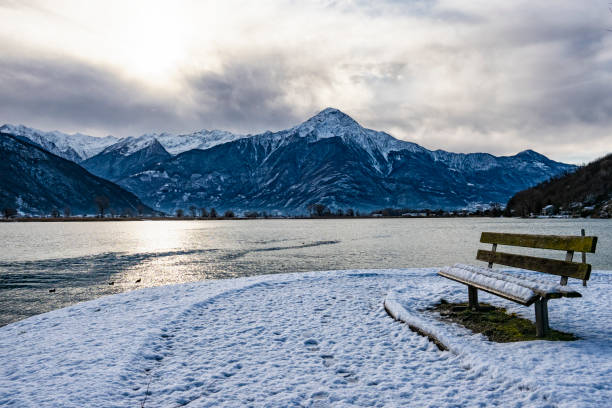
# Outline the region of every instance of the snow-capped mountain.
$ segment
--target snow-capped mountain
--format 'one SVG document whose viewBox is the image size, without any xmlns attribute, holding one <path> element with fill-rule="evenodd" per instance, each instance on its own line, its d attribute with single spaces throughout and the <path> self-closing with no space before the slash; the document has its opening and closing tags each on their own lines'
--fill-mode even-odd
<svg viewBox="0 0 612 408">
<path fill-rule="evenodd" d="M 126 138 L 108 147 L 98 154 L 80 163 L 83 167 L 93 174 L 111 181 L 115 182 L 123 178 L 142 171 L 150 166 L 164 161 L 172 157 L 155 138 Z"/>
<path fill-rule="evenodd" d="M 79 163 L 101 153 L 108 148 L 115 150 L 120 150 L 122 154 L 129 155 L 145 147 L 155 139 L 163 146 L 166 151 L 173 156 L 192 149 L 207 149 L 211 147 L 248 136 L 220 130 L 209 130 L 203 129 L 192 133 L 175 135 L 171 133 L 152 133 L 122 138 L 112 136 L 96 137 L 79 133 L 68 134 L 57 131 L 43 131 L 21 125 L 6 124 L 0 127 L 0 131 L 8 133 L 37 145 L 52 153 L 69 160 Z"/>
<path fill-rule="evenodd" d="M 122 138 L 96 155 L 82 162 L 82 166 L 92 173 L 99 176 L 115 182 L 141 171 L 154 164 L 168 159 L 173 155 L 196 149 L 207 149 L 211 147 L 245 137 L 245 136 L 229 132 L 214 130 L 215 131 L 202 130 L 191 134 L 175 135 L 168 133 L 155 133 L 134 137 Z"/>
<path fill-rule="evenodd" d="M 91 174 L 77 164 L 51 153 L 19 136 L 10 135 L 4 129 L 0 133 L 0 202 L 0 208 L 13 208 L 23 213 L 34 214 L 48 214 L 54 209 L 61 212 L 68 207 L 72 214 L 96 214 L 98 209 L 95 201 L 97 197 L 106 197 L 108 201 L 107 211 L 112 209 L 118 213 L 154 213 L 151 209 L 145 206 L 136 196 L 113 183 Z"/>
<path fill-rule="evenodd" d="M 275 210 L 287 213 L 303 213 L 309 204 L 320 203 L 333 208 L 352 208 L 365 210 L 386 207 L 436 208 L 463 208 L 473 203 L 506 202 L 515 192 L 566 171 L 573 170 L 575 166 L 554 162 L 533 151 L 525 151 L 514 156 L 498 157 L 486 153 L 464 154 L 428 150 L 416 144 L 398 140 L 385 133 L 363 128 L 349 116 L 336 109 L 327 108 L 305 122 L 290 129 L 245 137 L 219 144 L 204 150 L 190 150 L 121 180 L 119 184 L 136 194 L 155 208 L 168 211 L 193 205 L 223 209 Z"/>
<path fill-rule="evenodd" d="M 204 150 L 220 144 L 229 142 L 246 137 L 245 135 L 237 134 L 226 131 L 218 130 L 202 130 L 193 132 L 195 133 L 175 135 L 164 133 L 154 136 L 170 154 L 175 155 L 194 149 L 199 149 Z"/>
<path fill-rule="evenodd" d="M 156 140 L 163 146 L 166 151 L 172 155 L 176 155 L 194 149 L 207 149 L 217 145 L 229 142 L 238 139 L 243 138 L 248 136 L 219 130 L 204 130 L 206 129 L 187 134 L 183 134 L 175 135 L 171 133 L 150 133 L 135 137 L 130 137 L 119 139 L 115 144 L 108 146 L 105 151 L 114 150 L 121 150 L 125 155 L 129 155 L 141 149 L 149 144 L 152 140 Z"/>
<path fill-rule="evenodd" d="M 391 151 L 396 151 L 405 150 L 413 152 L 423 152 L 427 150 L 417 144 L 396 139 L 387 133 L 364 128 L 357 123 L 354 119 L 337 109 L 333 108 L 327 108 L 298 126 L 281 133 L 294 134 L 307 138 L 311 141 L 316 141 L 327 138 L 336 137 L 340 137 L 344 142 L 358 145 L 373 157 L 381 155 L 386 158 Z"/>
<path fill-rule="evenodd" d="M 0 127 L 0 131 L 11 134 L 22 139 L 26 139 L 31 142 L 54 154 L 77 163 L 95 155 L 108 146 L 117 142 L 118 138 L 111 136 L 101 137 L 95 137 L 78 133 L 72 134 L 68 134 L 57 131 L 46 132 L 21 125 L 13 126 L 15 125 L 6 124 Z"/>
</svg>

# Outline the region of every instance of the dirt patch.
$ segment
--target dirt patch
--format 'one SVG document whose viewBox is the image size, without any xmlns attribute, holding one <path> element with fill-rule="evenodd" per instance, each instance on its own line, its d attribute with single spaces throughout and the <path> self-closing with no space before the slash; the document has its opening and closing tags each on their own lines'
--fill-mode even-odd
<svg viewBox="0 0 612 408">
<path fill-rule="evenodd" d="M 527 319 L 520 317 L 514 313 L 508 313 L 505 308 L 491 306 L 482 302 L 478 311 L 471 310 L 467 307 L 467 303 L 449 303 L 443 299 L 430 309 L 439 312 L 441 319 L 447 321 L 451 321 L 459 324 L 476 333 L 482 333 L 491 341 L 503 343 L 510 342 L 537 340 L 566 341 L 578 340 L 578 337 L 572 334 L 550 329 L 545 337 L 536 338 L 536 328 L 534 323 Z"/>
</svg>

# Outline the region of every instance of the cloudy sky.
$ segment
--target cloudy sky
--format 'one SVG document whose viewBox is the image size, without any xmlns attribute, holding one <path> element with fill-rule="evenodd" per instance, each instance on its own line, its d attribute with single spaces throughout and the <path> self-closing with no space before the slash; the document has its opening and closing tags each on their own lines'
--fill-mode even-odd
<svg viewBox="0 0 612 408">
<path fill-rule="evenodd" d="M 512 154 L 530 147 L 557 160 L 582 163 L 612 151 L 612 30 L 612 17 L 607 0 L 497 1 L 486 0 L 290 1 L 61 1 L 0 0 L 0 123 L 23 124 L 41 129 L 104 135 L 129 136 L 155 131 L 187 132 L 216 128 L 248 133 L 289 128 L 330 105 L 342 110 L 364 125 L 425 146 L 459 152 L 485 151 L 495 154 Z"/>
</svg>

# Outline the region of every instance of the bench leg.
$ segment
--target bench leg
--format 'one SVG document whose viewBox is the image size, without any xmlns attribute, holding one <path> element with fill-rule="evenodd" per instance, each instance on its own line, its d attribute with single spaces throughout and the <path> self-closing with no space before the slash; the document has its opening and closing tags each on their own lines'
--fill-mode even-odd
<svg viewBox="0 0 612 408">
<path fill-rule="evenodd" d="M 540 299 L 535 302 L 536 333 L 536 337 L 544 337 L 549 328 L 548 317 L 547 299 Z"/>
<path fill-rule="evenodd" d="M 543 317 L 544 328 L 546 332 L 550 329 L 549 323 L 548 312 L 548 299 L 542 299 Z"/>
<path fill-rule="evenodd" d="M 475 287 L 468 285 L 468 305 L 469 309 L 477 310 L 479 309 L 478 300 L 478 289 Z"/>
</svg>

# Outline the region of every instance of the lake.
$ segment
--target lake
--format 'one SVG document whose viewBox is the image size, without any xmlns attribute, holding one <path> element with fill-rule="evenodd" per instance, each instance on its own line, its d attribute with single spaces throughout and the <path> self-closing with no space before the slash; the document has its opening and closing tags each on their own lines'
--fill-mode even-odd
<svg viewBox="0 0 612 408">
<path fill-rule="evenodd" d="M 154 286 L 203 280 L 275 273 L 341 269 L 394 268 L 441 266 L 461 262 L 473 262 L 478 247 L 490 249 L 490 245 L 478 244 L 480 232 L 490 231 L 572 235 L 579 235 L 581 227 L 590 235 L 599 236 L 597 253 L 587 257 L 594 269 L 612 270 L 612 220 L 572 219 L 430 218 L 413 219 L 392 218 L 388 219 L 238 220 L 158 221 L 31 223 L 0 223 L 0 326 L 40 313 L 110 294 Z M 522 252 L 538 254 L 538 249 Z"/>
</svg>

